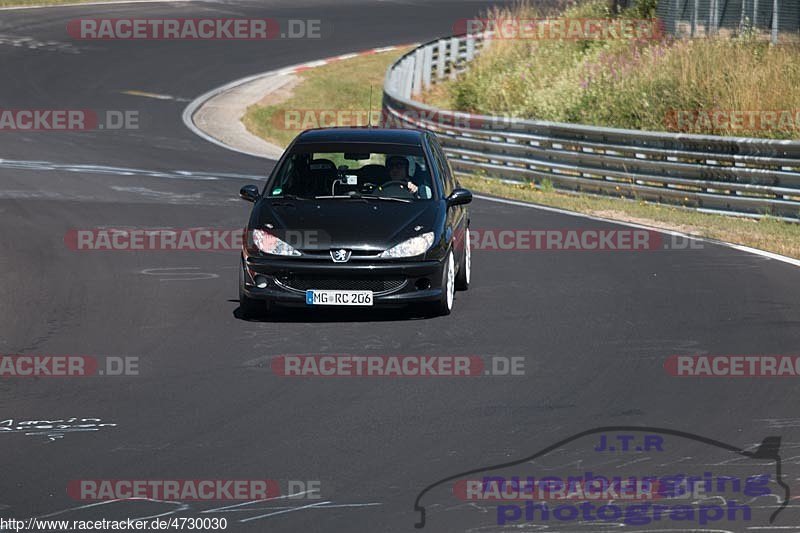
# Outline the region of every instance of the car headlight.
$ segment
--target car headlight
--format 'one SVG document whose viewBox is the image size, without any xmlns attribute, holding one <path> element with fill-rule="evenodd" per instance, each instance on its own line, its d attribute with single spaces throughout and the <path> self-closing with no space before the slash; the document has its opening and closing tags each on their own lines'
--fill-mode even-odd
<svg viewBox="0 0 800 533">
<path fill-rule="evenodd" d="M 267 231 L 257 229 L 252 231 L 254 245 L 262 252 L 268 254 L 284 256 L 300 256 L 300 252 L 295 249 L 290 245 Z"/>
<path fill-rule="evenodd" d="M 417 256 L 423 254 L 432 246 L 434 239 L 434 232 L 429 232 L 409 239 L 381 253 L 379 257 L 386 258 L 400 258 Z"/>
</svg>

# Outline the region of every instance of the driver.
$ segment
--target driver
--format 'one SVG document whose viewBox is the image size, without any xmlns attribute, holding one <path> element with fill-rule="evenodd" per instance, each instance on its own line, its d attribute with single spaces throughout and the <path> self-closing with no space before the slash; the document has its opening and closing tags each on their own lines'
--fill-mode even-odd
<svg viewBox="0 0 800 533">
<path fill-rule="evenodd" d="M 412 182 L 409 173 L 409 162 L 407 158 L 402 156 L 388 156 L 385 163 L 389 173 L 389 181 L 404 181 L 409 191 L 414 194 L 417 194 L 419 189 L 418 185 Z"/>
</svg>

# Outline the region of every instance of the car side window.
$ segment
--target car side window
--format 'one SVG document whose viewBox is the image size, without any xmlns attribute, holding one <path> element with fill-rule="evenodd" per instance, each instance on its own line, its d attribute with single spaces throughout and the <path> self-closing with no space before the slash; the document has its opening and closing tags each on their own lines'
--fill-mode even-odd
<svg viewBox="0 0 800 533">
<path fill-rule="evenodd" d="M 442 176 L 444 195 L 446 197 L 450 195 L 454 191 L 455 186 L 451 170 L 446 158 L 446 157 L 439 144 L 434 138 L 431 138 L 430 142 L 436 161 L 438 167 Z"/>
<path fill-rule="evenodd" d="M 287 159 L 285 167 L 282 174 L 279 174 L 272 185 L 272 191 L 265 191 L 265 195 L 269 196 L 281 194 L 285 188 L 287 189 L 292 176 L 296 175 L 296 171 L 293 156 Z"/>
</svg>

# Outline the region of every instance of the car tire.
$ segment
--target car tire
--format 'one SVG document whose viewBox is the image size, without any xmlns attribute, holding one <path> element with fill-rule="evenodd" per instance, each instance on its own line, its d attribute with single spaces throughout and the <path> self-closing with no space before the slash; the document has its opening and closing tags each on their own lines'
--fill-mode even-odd
<svg viewBox="0 0 800 533">
<path fill-rule="evenodd" d="M 442 288 L 442 294 L 438 301 L 430 303 L 428 315 L 432 316 L 445 316 L 450 314 L 453 308 L 455 288 L 455 264 L 452 249 L 447 255 L 443 265 L 441 286 Z"/>
<path fill-rule="evenodd" d="M 471 249 L 469 228 L 467 228 L 465 232 L 464 243 L 464 253 L 460 262 L 458 272 L 455 279 L 455 289 L 461 291 L 465 291 L 469 289 L 469 287 L 471 276 Z"/>
</svg>

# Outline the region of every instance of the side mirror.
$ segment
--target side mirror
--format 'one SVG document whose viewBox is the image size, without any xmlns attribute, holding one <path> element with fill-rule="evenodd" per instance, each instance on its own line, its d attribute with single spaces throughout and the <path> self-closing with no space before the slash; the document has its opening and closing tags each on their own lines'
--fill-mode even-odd
<svg viewBox="0 0 800 533">
<path fill-rule="evenodd" d="M 253 185 L 245 185 L 240 190 L 240 198 L 247 201 L 252 202 L 257 201 L 260 196 L 259 190 L 257 186 Z"/>
<path fill-rule="evenodd" d="M 459 188 L 453 191 L 447 198 L 446 200 L 448 207 L 467 204 L 472 202 L 473 196 L 470 190 Z"/>
</svg>

